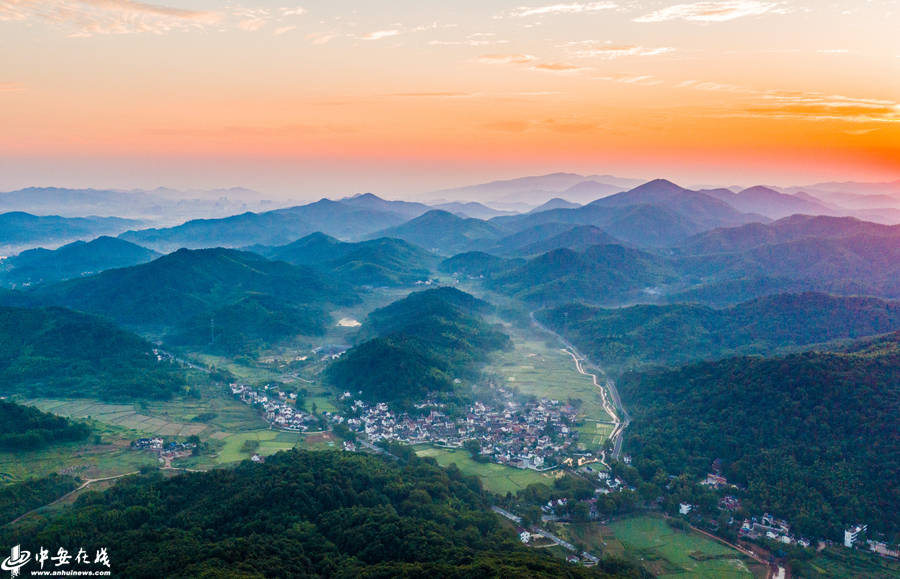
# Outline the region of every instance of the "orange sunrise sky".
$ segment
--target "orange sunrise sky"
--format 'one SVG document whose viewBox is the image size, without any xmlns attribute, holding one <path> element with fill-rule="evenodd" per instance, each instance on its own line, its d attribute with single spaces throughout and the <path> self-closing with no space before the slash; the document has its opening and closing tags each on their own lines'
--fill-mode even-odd
<svg viewBox="0 0 900 579">
<path fill-rule="evenodd" d="M 897 0 L 663 1 L 366 1 L 249 2 L 90 0 L 0 0 L 0 190 L 36 185 L 115 187 L 250 187 L 273 195 L 303 197 L 372 191 L 392 197 L 491 179 L 559 171 L 614 174 L 640 178 L 666 177 L 687 184 L 801 184 L 827 180 L 900 180 L 900 4 Z"/>
</svg>

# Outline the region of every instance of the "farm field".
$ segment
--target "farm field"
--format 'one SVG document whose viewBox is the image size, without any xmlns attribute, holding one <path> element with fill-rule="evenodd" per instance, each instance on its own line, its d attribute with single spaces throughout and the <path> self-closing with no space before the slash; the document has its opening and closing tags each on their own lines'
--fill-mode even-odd
<svg viewBox="0 0 900 579">
<path fill-rule="evenodd" d="M 754 574 L 750 567 L 759 567 L 752 560 L 730 548 L 696 533 L 680 531 L 669 526 L 663 518 L 649 516 L 641 516 L 614 521 L 607 527 L 613 536 L 606 538 L 609 554 L 623 554 L 627 557 L 639 561 L 658 577 L 686 576 L 708 578 L 753 578 Z M 596 539 L 596 535 L 583 534 L 585 539 Z"/>
<path fill-rule="evenodd" d="M 584 424 L 579 430 L 583 433 L 582 443 L 590 450 L 603 445 L 612 430 L 612 426 L 598 423 L 611 420 L 603 408 L 601 396 L 590 377 L 579 374 L 570 356 L 551 338 L 544 339 L 511 325 L 504 325 L 502 330 L 513 339 L 514 349 L 497 354 L 492 364 L 485 368 L 486 373 L 494 375 L 498 383 L 517 389 L 523 394 L 560 400 L 578 399 L 582 402 L 581 407 Z"/>
<path fill-rule="evenodd" d="M 869 553 L 846 549 L 841 546 L 835 546 L 816 553 L 813 558 L 803 563 L 808 574 L 810 570 L 822 577 L 840 578 L 845 577 L 863 577 L 875 579 L 885 579 L 895 577 L 900 577 L 900 562 Z"/>
<path fill-rule="evenodd" d="M 421 457 L 433 457 L 442 467 L 454 463 L 465 474 L 477 476 L 481 479 L 485 489 L 498 494 L 514 493 L 534 483 L 551 483 L 554 477 L 553 473 L 541 473 L 530 470 L 519 469 L 494 463 L 480 463 L 473 460 L 465 450 L 440 448 L 427 445 L 416 446 L 416 454 Z"/>
</svg>

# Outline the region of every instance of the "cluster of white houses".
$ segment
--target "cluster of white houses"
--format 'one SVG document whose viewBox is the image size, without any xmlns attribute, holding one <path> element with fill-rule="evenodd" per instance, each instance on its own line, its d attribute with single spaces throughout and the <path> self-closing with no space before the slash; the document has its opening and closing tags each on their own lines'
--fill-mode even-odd
<svg viewBox="0 0 900 579">
<path fill-rule="evenodd" d="M 266 385 L 260 391 L 243 384 L 233 383 L 229 385 L 232 394 L 246 404 L 260 409 L 264 415 L 266 421 L 273 427 L 289 431 L 304 432 L 319 421 L 308 413 L 296 408 L 297 395 L 293 393 L 287 393 Z"/>
<path fill-rule="evenodd" d="M 415 415 L 394 412 L 386 403 L 369 404 L 357 399 L 351 405 L 352 417 L 345 420 L 348 427 L 374 441 L 385 439 L 411 444 L 427 443 L 454 448 L 462 447 L 466 441 L 476 440 L 480 445 L 480 454 L 488 460 L 517 467 L 541 470 L 555 467 L 576 450 L 578 435 L 575 425 L 577 410 L 568 404 L 546 398 L 520 404 L 508 398 L 498 407 L 476 402 L 467 408 L 464 416 L 452 417 L 446 413 L 442 404 L 430 401 L 417 405 Z"/>
</svg>

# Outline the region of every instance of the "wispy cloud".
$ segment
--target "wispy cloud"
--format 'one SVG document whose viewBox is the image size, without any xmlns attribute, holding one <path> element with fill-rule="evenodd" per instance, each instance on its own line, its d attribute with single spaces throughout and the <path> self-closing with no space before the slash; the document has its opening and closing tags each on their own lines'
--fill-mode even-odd
<svg viewBox="0 0 900 579">
<path fill-rule="evenodd" d="M 202 28 L 214 25 L 222 20 L 222 14 L 217 12 L 190 10 L 129 0 L 0 0 L 0 20 L 15 20 L 19 21 L 38 20 L 71 29 L 74 36 L 86 36 L 98 34 L 154 33 L 161 34 L 173 31 Z"/>
<path fill-rule="evenodd" d="M 312 33 L 305 36 L 306 40 L 315 45 L 323 45 L 328 43 L 337 37 L 337 35 L 332 33 Z"/>
<path fill-rule="evenodd" d="M 491 122 L 482 126 L 489 131 L 508 133 L 522 133 L 532 131 L 548 131 L 567 134 L 579 134 L 592 133 L 602 129 L 598 123 L 575 118 L 563 119 L 548 118 L 544 119 L 512 120 Z"/>
<path fill-rule="evenodd" d="M 759 103 L 748 108 L 746 112 L 752 115 L 783 119 L 830 120 L 865 123 L 900 123 L 900 103 L 889 100 L 849 97 L 841 95 L 828 95 L 815 93 L 786 94 L 782 93 L 763 94 Z"/>
<path fill-rule="evenodd" d="M 652 75 L 615 75 L 613 76 L 608 75 L 597 77 L 597 80 L 644 86 L 656 86 L 663 84 L 663 80 L 659 79 Z"/>
<path fill-rule="evenodd" d="M 404 98 L 426 98 L 449 99 L 453 99 L 476 98 L 483 95 L 480 93 L 458 92 L 450 91 L 435 91 L 433 92 L 417 92 L 395 93 L 388 96 Z"/>
<path fill-rule="evenodd" d="M 477 61 L 481 63 L 490 64 L 526 64 L 537 60 L 534 56 L 527 54 L 488 54 L 478 57 Z"/>
<path fill-rule="evenodd" d="M 281 35 L 291 29 L 287 22 L 306 13 L 305 9 L 299 6 L 274 9 L 244 7 L 239 5 L 233 5 L 221 10 L 192 10 L 134 0 L 0 0 L 0 21 L 36 21 L 45 22 L 69 31 L 70 36 L 81 37 L 100 35 L 145 33 L 158 34 L 180 31 L 204 29 L 258 31 L 270 24 L 282 24 L 274 32 Z"/>
<path fill-rule="evenodd" d="M 360 39 L 370 41 L 380 40 L 386 38 L 394 37 L 400 35 L 400 30 L 396 29 L 388 29 L 384 30 L 380 30 L 371 32 L 360 36 Z"/>
<path fill-rule="evenodd" d="M 786 11 L 782 2 L 770 2 L 754 0 L 721 0 L 717 1 L 705 1 L 673 5 L 644 15 L 634 19 L 635 22 L 648 23 L 662 22 L 674 20 L 681 20 L 703 22 L 723 22 L 749 16 L 756 16 L 768 13 L 785 13 Z"/>
<path fill-rule="evenodd" d="M 521 6 L 511 11 L 509 15 L 515 17 L 528 17 L 549 15 L 570 14 L 577 14 L 610 10 L 618 8 L 618 4 L 611 2 L 573 2 L 571 3 L 561 3 L 539 6 Z"/>
<path fill-rule="evenodd" d="M 582 41 L 580 42 L 572 42 L 567 45 L 573 56 L 581 58 L 594 58 L 613 59 L 625 57 L 655 56 L 674 52 L 675 49 L 670 47 L 646 47 L 638 45 L 605 43 L 598 43 L 591 41 Z"/>
<path fill-rule="evenodd" d="M 570 73 L 579 71 L 583 69 L 583 67 L 566 63 L 552 62 L 550 63 L 540 63 L 536 64 L 531 67 L 534 70 L 549 72 Z"/>
<path fill-rule="evenodd" d="M 470 46 L 474 47 L 503 44 L 509 44 L 508 40 L 496 38 L 496 33 L 471 33 L 462 40 L 445 40 L 435 39 L 428 42 L 429 45 L 436 46 Z"/>
</svg>

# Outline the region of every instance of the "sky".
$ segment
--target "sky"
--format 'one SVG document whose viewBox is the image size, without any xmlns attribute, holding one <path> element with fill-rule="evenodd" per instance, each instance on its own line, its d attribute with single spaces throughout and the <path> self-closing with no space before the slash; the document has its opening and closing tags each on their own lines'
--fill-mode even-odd
<svg viewBox="0 0 900 579">
<path fill-rule="evenodd" d="M 643 178 L 667 177 L 684 184 L 803 184 L 827 180 L 886 181 L 900 179 L 900 0 L 731 0 L 691 1 L 458 0 L 272 1 L 0 0 L 0 191 L 27 186 L 203 188 L 245 186 L 276 196 L 310 197 L 371 191 L 394 197 L 493 179 L 565 171 Z"/>
</svg>

